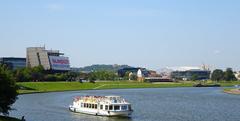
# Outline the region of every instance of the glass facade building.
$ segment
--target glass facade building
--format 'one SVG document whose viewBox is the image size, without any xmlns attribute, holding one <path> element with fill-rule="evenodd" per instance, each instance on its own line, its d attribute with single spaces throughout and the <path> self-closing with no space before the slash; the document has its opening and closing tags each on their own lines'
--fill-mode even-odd
<svg viewBox="0 0 240 121">
<path fill-rule="evenodd" d="M 14 70 L 20 68 L 25 68 L 26 66 L 26 58 L 22 58 L 10 57 L 4 57 L 0 58 L 0 64 L 6 65 L 8 68 Z"/>
<path fill-rule="evenodd" d="M 175 71 L 171 72 L 171 76 L 173 79 L 188 80 L 192 80 L 194 78 L 198 80 L 206 80 L 210 78 L 210 74 L 211 72 L 207 70 L 188 70 L 184 71 Z"/>
</svg>

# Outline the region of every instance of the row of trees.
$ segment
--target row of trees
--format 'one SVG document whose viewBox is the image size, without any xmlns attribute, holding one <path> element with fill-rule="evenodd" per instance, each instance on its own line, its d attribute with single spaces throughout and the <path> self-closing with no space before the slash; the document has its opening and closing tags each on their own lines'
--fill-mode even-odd
<svg viewBox="0 0 240 121">
<path fill-rule="evenodd" d="M 224 71 L 220 69 L 218 69 L 214 70 L 211 76 L 211 80 L 215 81 L 219 81 L 223 80 L 228 81 L 236 81 L 237 79 L 234 74 L 234 73 L 231 68 L 227 68 L 226 71 Z"/>
<path fill-rule="evenodd" d="M 116 73 L 109 71 L 97 71 L 89 73 L 87 79 L 90 80 L 118 80 L 118 75 Z"/>
<path fill-rule="evenodd" d="M 81 79 L 88 80 L 119 80 L 119 79 L 118 75 L 114 72 L 110 71 L 96 71 L 88 73 L 76 72 L 57 73 L 54 73 L 54 74 L 46 72 L 42 66 L 36 66 L 38 67 L 30 68 L 26 68 L 18 69 L 12 72 L 17 81 L 21 82 L 36 81 L 70 81 L 83 80 Z"/>
<path fill-rule="evenodd" d="M 13 74 L 17 81 L 21 82 L 36 81 L 71 81 L 76 80 L 76 79 L 78 75 L 78 74 L 74 72 L 58 73 L 53 74 L 46 72 L 42 66 L 39 66 L 31 68 L 26 68 L 18 69 L 14 71 L 13 70 Z"/>
</svg>

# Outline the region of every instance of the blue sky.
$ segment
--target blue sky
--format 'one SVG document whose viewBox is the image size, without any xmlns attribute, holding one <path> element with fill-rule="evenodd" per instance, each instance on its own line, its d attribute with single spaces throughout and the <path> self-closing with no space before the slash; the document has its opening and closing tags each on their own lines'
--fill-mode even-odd
<svg viewBox="0 0 240 121">
<path fill-rule="evenodd" d="M 26 54 L 26 47 L 37 46 L 42 46 L 45 44 L 48 49 L 58 49 L 66 54 L 70 58 L 71 66 L 80 67 L 95 64 L 125 64 L 144 67 L 152 69 L 157 69 L 165 67 L 186 66 L 198 66 L 204 63 L 209 65 L 213 68 L 222 68 L 231 67 L 235 69 L 240 69 L 240 58 L 239 54 L 240 36 L 240 0 L 84 0 L 41 0 L 37 1 L 29 0 L 0 0 L 0 56 L 16 56 L 24 57 Z"/>
</svg>

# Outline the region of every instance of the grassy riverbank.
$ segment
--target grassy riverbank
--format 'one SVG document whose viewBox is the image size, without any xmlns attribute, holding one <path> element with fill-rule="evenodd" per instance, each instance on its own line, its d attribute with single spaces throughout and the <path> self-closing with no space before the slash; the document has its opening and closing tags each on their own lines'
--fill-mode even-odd
<svg viewBox="0 0 240 121">
<path fill-rule="evenodd" d="M 72 82 L 21 82 L 16 84 L 22 89 L 18 90 L 20 94 L 32 93 L 43 92 L 47 92 L 64 91 L 83 90 L 103 89 L 114 89 L 133 88 L 162 88 L 181 87 L 192 87 L 195 82 L 191 81 L 179 82 L 171 82 L 151 83 L 142 83 L 134 81 L 133 82 L 127 81 L 108 81 L 104 82 L 100 82 L 92 83 L 84 82 L 86 83 Z M 240 84 L 240 82 L 220 82 L 221 86 L 225 87 L 226 86 L 232 86 L 238 84 Z M 211 83 L 213 82 L 209 82 L 207 83 Z"/>
<path fill-rule="evenodd" d="M 63 91 L 82 90 L 102 89 L 111 89 L 130 88 L 158 88 L 177 87 L 190 87 L 194 84 L 191 82 L 184 82 L 178 83 L 172 82 L 154 83 L 141 83 L 137 82 L 121 81 L 111 81 L 107 82 L 100 82 L 92 83 L 84 82 L 86 83 L 72 82 L 25 82 L 17 83 L 18 86 L 22 88 L 19 91 L 20 94 L 30 93 L 45 92 Z"/>
<path fill-rule="evenodd" d="M 240 95 L 240 89 L 232 88 L 228 89 L 230 88 L 226 89 L 224 89 L 224 92 L 229 94 L 233 94 Z"/>
<path fill-rule="evenodd" d="M 22 121 L 20 119 L 9 117 L 4 116 L 0 116 L 0 121 Z"/>
</svg>

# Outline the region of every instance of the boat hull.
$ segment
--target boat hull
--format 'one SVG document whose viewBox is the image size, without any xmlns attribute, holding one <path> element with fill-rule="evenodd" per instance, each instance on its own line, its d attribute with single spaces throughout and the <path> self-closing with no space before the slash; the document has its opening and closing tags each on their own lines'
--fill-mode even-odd
<svg viewBox="0 0 240 121">
<path fill-rule="evenodd" d="M 69 110 L 76 113 L 90 114 L 91 115 L 102 116 L 117 117 L 119 116 L 122 117 L 120 116 L 125 117 L 130 117 L 133 111 L 107 111 L 94 109 L 86 110 L 85 108 L 85 110 L 82 108 L 78 108 L 71 106 L 69 106 Z"/>
</svg>

